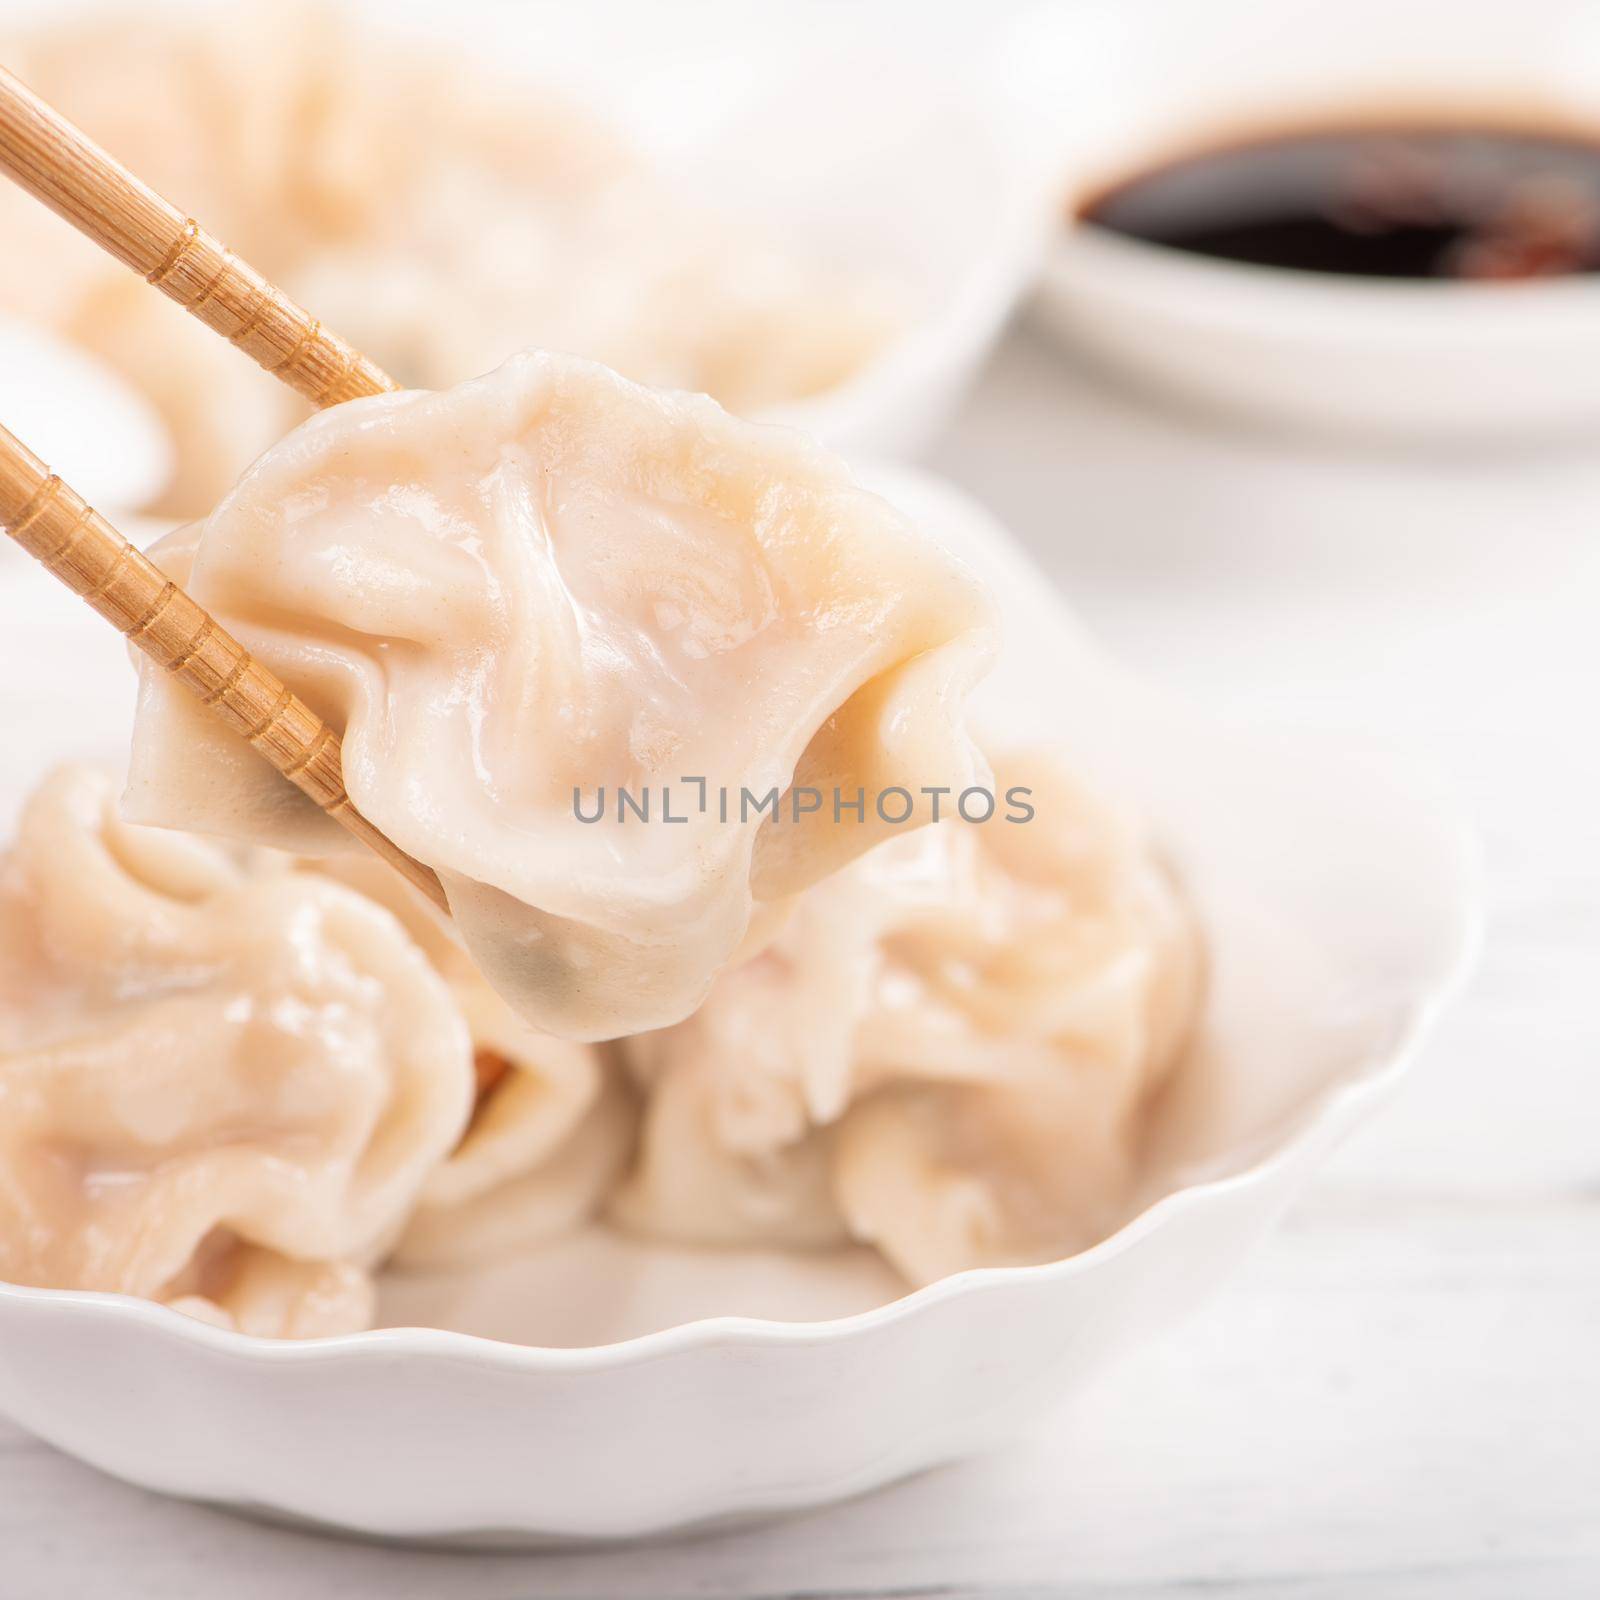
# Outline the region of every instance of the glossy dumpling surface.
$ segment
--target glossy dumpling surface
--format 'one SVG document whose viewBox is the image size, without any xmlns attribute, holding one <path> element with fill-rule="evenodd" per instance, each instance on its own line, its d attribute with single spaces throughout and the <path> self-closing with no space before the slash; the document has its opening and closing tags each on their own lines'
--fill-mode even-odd
<svg viewBox="0 0 1600 1600">
<path fill-rule="evenodd" d="M 577 359 L 526 353 L 488 376 L 438 394 L 408 393 L 349 403 L 304 424 L 258 462 L 208 519 L 156 556 L 343 735 L 346 784 L 357 805 L 388 836 L 441 873 L 461 935 L 487 979 L 535 1028 L 593 1040 L 681 1021 L 745 942 L 754 916 L 844 865 L 892 831 L 869 798 L 900 786 L 926 821 L 925 786 L 963 787 L 987 775 L 962 726 L 965 692 L 986 666 L 993 643 L 989 600 L 971 576 L 799 435 L 737 422 L 702 397 L 648 391 Z M 158 673 L 145 672 L 127 798 L 136 820 L 227 833 L 315 853 L 346 847 L 338 830 Z M 869 796 L 864 818 L 831 806 L 834 791 Z"/>
<path fill-rule="evenodd" d="M 455 934 L 452 925 L 383 862 L 363 852 L 306 864 L 348 885 L 394 913 L 447 983 L 472 1036 L 477 1091 L 474 1112 L 455 1149 L 428 1177 L 392 1259 L 402 1267 L 445 1267 L 534 1248 L 586 1221 L 597 1210 L 629 1158 L 635 1133 L 635 1108 L 619 1067 L 606 1047 L 558 1038 L 529 1027 L 483 979 Z"/>
<path fill-rule="evenodd" d="M 0 1278 L 27 1285 L 120 1292 L 154 1299 L 250 1334 L 305 1336 L 364 1327 L 372 1309 L 366 1269 L 390 1245 L 431 1174 L 455 1145 L 471 1104 L 471 1041 L 446 986 L 391 915 L 340 886 L 265 862 L 258 868 L 206 841 L 124 825 L 114 816 L 114 784 L 98 770 L 72 767 L 55 772 L 29 800 L 0 876 Z"/>
<path fill-rule="evenodd" d="M 767 949 L 723 976 L 696 1017 L 623 1046 L 647 1097 L 640 1156 L 613 1203 L 616 1218 L 633 1230 L 692 1241 L 829 1243 L 851 1238 L 876 1245 L 908 1280 L 919 1284 L 968 1267 L 1048 1261 L 1091 1243 L 1116 1223 L 1125 1205 L 1141 1110 L 1170 1069 L 1199 1001 L 1200 961 L 1194 930 L 1175 888 L 1136 831 L 1081 790 L 1050 754 L 1024 751 L 995 762 L 998 791 L 1027 790 L 1028 821 L 954 822 L 891 840 L 805 897 L 784 931 Z"/>
</svg>

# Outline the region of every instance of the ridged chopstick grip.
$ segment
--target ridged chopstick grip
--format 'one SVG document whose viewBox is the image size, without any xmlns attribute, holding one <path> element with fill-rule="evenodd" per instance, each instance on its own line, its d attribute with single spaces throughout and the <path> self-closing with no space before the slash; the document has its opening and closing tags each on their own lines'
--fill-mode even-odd
<svg viewBox="0 0 1600 1600">
<path fill-rule="evenodd" d="M 398 385 L 374 363 L 326 329 L 272 283 L 130 172 L 4 68 L 0 68 L 0 165 L 20 185 L 274 375 L 322 408 L 355 397 L 396 390 Z"/>
</svg>

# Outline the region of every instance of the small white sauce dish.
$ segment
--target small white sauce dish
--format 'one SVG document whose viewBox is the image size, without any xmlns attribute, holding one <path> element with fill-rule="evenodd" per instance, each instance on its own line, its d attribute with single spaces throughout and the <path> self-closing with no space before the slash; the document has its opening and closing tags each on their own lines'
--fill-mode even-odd
<svg viewBox="0 0 1600 1600">
<path fill-rule="evenodd" d="M 1293 1196 L 1332 1144 L 1388 1095 L 1471 957 L 1477 928 L 1475 850 L 1448 797 L 1401 761 L 1288 732 L 1220 725 L 1150 692 L 1101 656 L 1005 531 L 957 492 L 901 468 L 869 480 L 987 575 L 1001 597 L 1012 637 L 1026 640 L 986 691 L 994 716 L 1049 713 L 1081 771 L 1145 812 L 1194 899 L 1209 944 L 1210 988 L 1201 1036 L 1154 1116 L 1126 1224 L 1097 1247 L 1053 1265 L 968 1272 L 896 1299 L 861 1257 L 729 1256 L 628 1245 L 597 1231 L 505 1268 L 385 1284 L 387 1320 L 420 1324 L 301 1344 L 250 1340 L 141 1301 L 105 1295 L 0 1287 L 0 1408 L 41 1437 L 115 1475 L 159 1491 L 370 1536 L 483 1543 L 621 1539 L 810 1507 L 843 1498 L 1002 1440 L 1208 1291 Z M 0 775 L 0 810 L 8 810 L 34 771 L 115 723 L 110 634 L 33 572 L 0 593 L 0 639 L 32 660 L 26 770 Z"/>
<path fill-rule="evenodd" d="M 1600 275 L 1503 284 L 1363 279 L 1220 262 L 1068 220 L 1085 198 L 1164 161 L 1236 139 L 1359 124 L 1502 127 L 1600 137 L 1600 12 L 1584 0 L 1348 0 L 1218 0 L 1200 7 L 1177 0 L 1087 0 L 1028 13 L 998 52 L 997 96 L 1056 169 L 1057 230 L 1036 302 L 1039 319 L 1071 348 L 1142 386 L 1226 413 L 1293 428 L 1397 439 L 1470 440 L 1578 436 L 1600 423 Z"/>
</svg>

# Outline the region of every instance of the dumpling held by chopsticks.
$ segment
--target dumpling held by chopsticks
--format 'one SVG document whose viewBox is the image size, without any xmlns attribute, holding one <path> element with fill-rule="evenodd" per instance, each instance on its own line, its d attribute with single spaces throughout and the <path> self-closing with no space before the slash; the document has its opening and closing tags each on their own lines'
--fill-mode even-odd
<svg viewBox="0 0 1600 1600">
<path fill-rule="evenodd" d="M 962 725 L 964 693 L 987 666 L 995 634 L 989 598 L 974 579 L 803 437 L 735 421 L 704 397 L 652 392 L 578 359 L 525 353 L 488 376 L 440 393 L 410 392 L 347 403 L 309 421 L 260 459 L 209 517 L 152 554 L 342 736 L 346 785 L 357 807 L 395 843 L 440 873 L 462 936 L 489 981 L 536 1026 L 575 1038 L 606 1038 L 681 1020 L 781 903 L 886 837 L 933 817 L 932 790 L 958 793 L 988 776 Z M 314 854 L 350 848 L 338 828 L 159 673 L 144 671 L 126 811 L 134 820 L 229 834 Z"/>
</svg>

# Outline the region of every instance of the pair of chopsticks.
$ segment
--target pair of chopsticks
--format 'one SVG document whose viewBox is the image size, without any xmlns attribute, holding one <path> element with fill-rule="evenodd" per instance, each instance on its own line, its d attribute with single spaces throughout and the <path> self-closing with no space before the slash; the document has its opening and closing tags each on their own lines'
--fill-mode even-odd
<svg viewBox="0 0 1600 1600">
<path fill-rule="evenodd" d="M 339 737 L 180 587 L 174 583 L 0 425 L 0 523 L 16 542 L 250 743 L 276 770 L 443 909 L 449 908 L 437 874 L 397 847 L 356 810 L 344 788 Z M 319 406 L 399 388 L 379 367 L 331 333 L 275 286 L 128 171 L 7 71 L 0 67 L 0 165 L 17 183 L 264 368 Z"/>
</svg>

